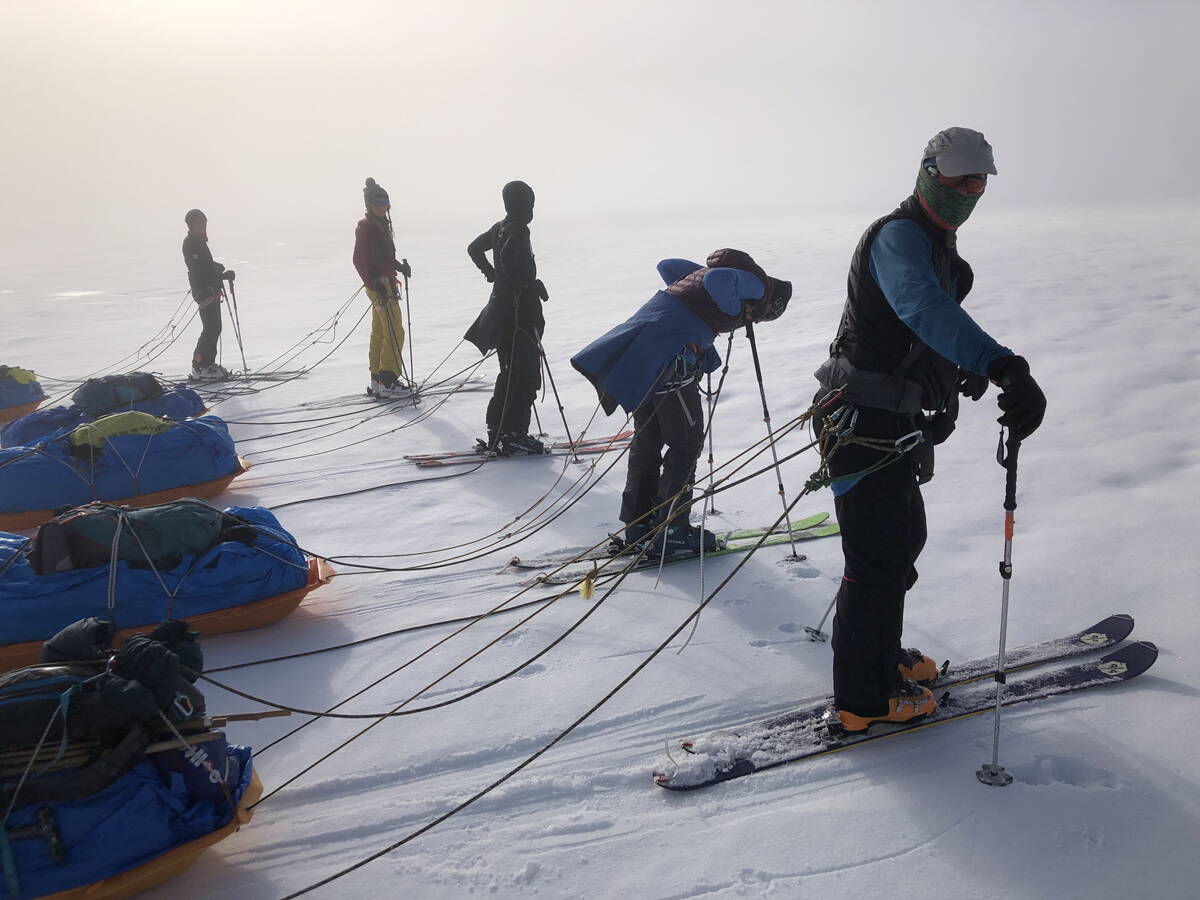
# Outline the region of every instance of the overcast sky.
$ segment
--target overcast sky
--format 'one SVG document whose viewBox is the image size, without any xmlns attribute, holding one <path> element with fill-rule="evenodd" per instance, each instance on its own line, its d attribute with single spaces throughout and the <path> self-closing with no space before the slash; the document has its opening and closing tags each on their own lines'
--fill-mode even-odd
<svg viewBox="0 0 1200 900">
<path fill-rule="evenodd" d="M 541 208 L 567 212 L 654 210 L 887 208 L 910 190 L 922 147 L 932 133 L 953 123 L 979 128 L 994 144 L 999 175 L 989 188 L 989 202 L 1013 207 L 1198 196 L 1200 2 L 806 2 L 695 2 L 535 0 L 278 2 L 146 0 L 12 3 L 0 4 L 0 108 L 4 209 L 0 238 L 52 240 L 64 225 L 122 235 L 167 227 L 182 232 L 182 212 L 195 205 L 251 231 L 279 221 L 342 221 L 360 211 L 362 180 L 371 174 L 390 190 L 397 214 L 413 219 L 468 212 L 485 220 L 499 214 L 499 186 L 520 177 L 534 185 Z"/>
</svg>

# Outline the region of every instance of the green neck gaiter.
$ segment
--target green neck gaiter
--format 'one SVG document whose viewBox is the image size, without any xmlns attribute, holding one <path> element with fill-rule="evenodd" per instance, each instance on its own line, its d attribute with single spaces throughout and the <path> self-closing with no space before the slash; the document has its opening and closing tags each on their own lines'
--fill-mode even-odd
<svg viewBox="0 0 1200 900">
<path fill-rule="evenodd" d="M 922 165 L 919 171 L 915 192 L 934 214 L 951 228 L 956 228 L 965 222 L 973 210 L 982 194 L 963 194 L 953 189 L 942 186 Z"/>
</svg>

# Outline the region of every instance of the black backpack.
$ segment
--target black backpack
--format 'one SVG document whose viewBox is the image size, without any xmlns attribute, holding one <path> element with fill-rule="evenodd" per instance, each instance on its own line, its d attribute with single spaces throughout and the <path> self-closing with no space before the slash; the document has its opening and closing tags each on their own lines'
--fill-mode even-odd
<svg viewBox="0 0 1200 900">
<path fill-rule="evenodd" d="M 164 392 L 164 387 L 154 374 L 142 372 L 132 372 L 127 374 L 111 375 L 86 380 L 73 394 L 73 403 L 89 417 L 94 418 L 116 411 L 129 408 L 135 403 L 161 396 Z"/>
</svg>

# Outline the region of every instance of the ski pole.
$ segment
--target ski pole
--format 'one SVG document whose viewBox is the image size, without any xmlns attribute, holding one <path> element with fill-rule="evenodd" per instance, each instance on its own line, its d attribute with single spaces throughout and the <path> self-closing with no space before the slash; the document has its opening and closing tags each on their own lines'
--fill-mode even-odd
<svg viewBox="0 0 1200 900">
<path fill-rule="evenodd" d="M 541 437 L 548 437 L 548 433 L 544 431 L 544 429 L 540 421 L 540 417 L 537 410 L 537 405 L 535 402 L 531 408 L 537 429 L 537 435 Z"/>
<path fill-rule="evenodd" d="M 415 386 L 416 378 L 413 345 L 413 321 L 411 311 L 410 295 L 407 259 L 402 259 L 402 263 L 406 269 L 403 275 L 407 324 L 408 328 L 407 340 L 409 351 L 410 363 L 409 367 L 410 371 L 410 379 Z"/>
<path fill-rule="evenodd" d="M 836 592 L 834 596 L 817 626 L 815 628 L 811 626 L 805 626 L 804 630 L 809 639 L 816 642 L 827 642 L 827 637 L 823 631 L 823 626 L 831 613 L 836 603 L 837 597 Z"/>
<path fill-rule="evenodd" d="M 709 490 L 705 498 L 705 502 L 702 506 L 702 528 L 703 526 L 703 517 L 710 513 L 714 515 L 719 514 L 715 507 L 715 502 L 713 498 L 714 478 L 714 453 L 712 428 L 713 406 L 711 372 L 706 374 L 706 399 L 708 410 L 708 451 L 709 479 Z"/>
<path fill-rule="evenodd" d="M 994 676 L 996 684 L 996 696 L 993 751 L 991 763 L 984 763 L 976 773 L 977 778 L 981 783 L 992 786 L 1008 786 L 1014 779 L 998 761 L 1001 712 L 1003 701 L 1003 688 L 1006 681 L 1006 637 L 1010 582 L 1012 574 L 1011 554 L 1014 529 L 1014 512 L 1017 507 L 1016 496 L 1017 463 L 1020 440 L 1015 437 L 1010 429 L 1007 443 L 1002 427 L 997 452 L 997 462 L 1006 469 L 1006 484 L 1004 506 L 1004 556 L 998 567 L 1002 580 L 1002 594 L 998 665 Z"/>
<path fill-rule="evenodd" d="M 795 545 L 795 541 L 790 520 L 789 507 L 783 482 L 770 416 L 752 322 L 746 321 L 746 333 L 750 344 L 763 410 L 764 421 L 767 427 L 769 445 L 771 449 L 777 480 L 777 489 L 783 505 L 785 522 L 787 526 L 791 545 L 791 558 L 796 559 L 800 558 Z"/>
<path fill-rule="evenodd" d="M 234 284 L 232 280 L 228 282 L 231 304 L 231 310 L 235 333 L 239 348 L 243 364 L 243 372 L 249 371 L 244 352 L 244 347 L 240 327 L 240 319 L 238 313 Z"/>
<path fill-rule="evenodd" d="M 569 446 L 574 447 L 575 443 L 565 416 L 565 409 L 563 405 L 555 383 L 549 363 L 539 336 L 535 335 L 538 349 L 543 364 L 563 422 Z M 575 457 L 575 461 L 579 461 L 578 453 L 576 452 Z"/>
</svg>

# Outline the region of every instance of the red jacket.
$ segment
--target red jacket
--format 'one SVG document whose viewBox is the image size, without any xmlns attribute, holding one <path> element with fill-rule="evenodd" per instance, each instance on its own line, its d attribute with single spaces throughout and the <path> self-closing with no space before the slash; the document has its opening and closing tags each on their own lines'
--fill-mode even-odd
<svg viewBox="0 0 1200 900">
<path fill-rule="evenodd" d="M 353 255 L 353 263 L 364 284 L 374 289 L 378 286 L 377 279 L 382 276 L 394 276 L 401 266 L 396 259 L 395 243 L 382 224 L 370 216 L 366 216 L 358 222 L 355 233 L 355 245 Z"/>
</svg>

